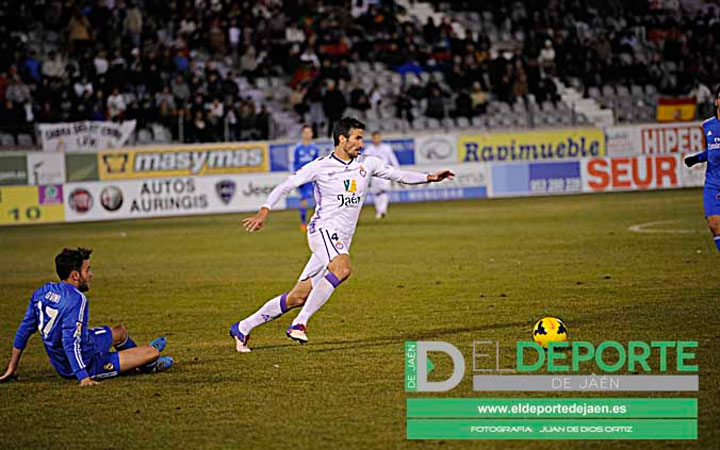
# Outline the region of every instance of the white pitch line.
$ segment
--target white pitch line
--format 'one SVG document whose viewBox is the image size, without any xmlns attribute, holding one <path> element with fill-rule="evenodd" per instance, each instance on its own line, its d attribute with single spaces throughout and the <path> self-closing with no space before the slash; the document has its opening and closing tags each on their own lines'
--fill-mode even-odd
<svg viewBox="0 0 720 450">
<path fill-rule="evenodd" d="M 651 227 L 656 225 L 660 225 L 676 223 L 680 222 L 680 220 L 665 220 L 661 221 L 657 221 L 634 225 L 629 227 L 628 230 L 633 232 L 640 233 L 645 233 L 649 234 L 658 233 L 679 234 L 683 234 L 696 233 L 698 230 L 684 229 L 677 229 L 673 230 L 661 229 L 647 229 L 647 227 Z"/>
</svg>

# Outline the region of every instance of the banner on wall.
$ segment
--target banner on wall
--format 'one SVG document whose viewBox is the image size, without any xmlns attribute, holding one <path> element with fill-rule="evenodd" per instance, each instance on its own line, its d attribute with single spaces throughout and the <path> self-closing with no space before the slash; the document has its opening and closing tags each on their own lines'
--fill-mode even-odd
<svg viewBox="0 0 720 450">
<path fill-rule="evenodd" d="M 0 185 L 28 185 L 28 175 L 27 154 L 22 153 L 20 154 L 12 154 L 0 155 Z"/>
<path fill-rule="evenodd" d="M 263 174 L 261 175 L 229 175 L 194 177 L 179 177 L 158 179 L 128 180 L 71 183 L 65 184 L 65 214 L 68 221 L 88 221 L 138 218 L 251 211 L 259 209 L 272 189 L 287 177 L 283 174 Z"/>
<path fill-rule="evenodd" d="M 454 163 L 458 162 L 457 151 L 457 136 L 454 134 L 439 135 L 419 136 L 415 138 L 415 164 L 420 165 L 432 165 Z"/>
<path fill-rule="evenodd" d="M 61 222 L 65 220 L 63 204 L 63 185 L 48 185 L 46 186 L 14 186 L 0 187 L 0 225 L 20 225 L 55 222 Z"/>
<path fill-rule="evenodd" d="M 45 185 L 62 184 L 66 181 L 65 162 L 65 155 L 61 153 L 53 153 L 36 152 L 27 154 L 27 163 L 28 185 Z"/>
<path fill-rule="evenodd" d="M 292 172 L 294 165 L 294 150 L 299 142 L 281 142 L 269 144 L 270 171 L 275 172 Z M 382 141 L 390 145 L 398 160 L 401 165 L 410 165 L 415 164 L 415 147 L 413 138 L 389 138 Z M 312 142 L 320 148 L 319 156 L 326 156 L 331 154 L 334 150 L 334 146 L 332 140 L 321 140 Z M 366 134 L 365 141 L 365 147 L 371 142 L 371 137 Z"/>
<path fill-rule="evenodd" d="M 665 189 L 683 187 L 682 155 L 659 155 L 655 156 L 643 156 L 587 159 L 582 162 L 582 170 L 583 192 L 600 192 L 626 190 Z"/>
<path fill-rule="evenodd" d="M 125 145 L 136 128 L 136 120 L 120 122 L 107 122 L 85 121 L 66 123 L 38 124 L 42 151 L 51 152 L 98 151 L 110 148 L 119 148 Z"/>
<path fill-rule="evenodd" d="M 650 124 L 632 126 L 610 127 L 606 129 L 606 144 L 608 156 L 622 156 L 679 153 L 696 153 L 704 150 L 704 140 L 701 121 L 690 123 Z"/>
<path fill-rule="evenodd" d="M 490 196 L 497 197 L 539 195 L 578 193 L 582 191 L 580 161 L 570 161 L 553 163 L 546 162 L 542 163 L 530 163 L 496 164 L 491 166 L 491 185 Z"/>
<path fill-rule="evenodd" d="M 563 130 L 506 134 L 467 135 L 458 137 L 458 156 L 460 162 L 498 162 L 576 159 L 588 157 L 597 157 L 605 155 L 605 136 L 601 129 L 568 129 Z"/>
<path fill-rule="evenodd" d="M 101 152 L 96 155 L 100 180 L 139 179 L 143 178 L 212 175 L 269 171 L 268 150 L 268 142 L 253 142 L 249 143 L 234 143 L 212 144 L 194 146 L 154 147 L 139 149 Z"/>
</svg>

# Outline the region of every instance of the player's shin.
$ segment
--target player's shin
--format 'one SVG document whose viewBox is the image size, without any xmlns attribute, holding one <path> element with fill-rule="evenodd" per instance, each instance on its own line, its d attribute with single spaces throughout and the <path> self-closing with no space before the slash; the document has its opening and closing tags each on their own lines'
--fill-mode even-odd
<svg viewBox="0 0 720 450">
<path fill-rule="evenodd" d="M 301 311 L 292 323 L 292 325 L 302 324 L 306 325 L 311 316 L 319 310 L 328 300 L 336 288 L 341 282 L 334 273 L 328 271 L 326 275 L 319 282 L 315 283 Z"/>
<path fill-rule="evenodd" d="M 274 319 L 280 316 L 292 308 L 287 305 L 287 301 L 288 291 L 268 301 L 257 311 L 239 323 L 239 331 L 245 336 L 249 335 L 250 331 L 257 326 Z"/>
<path fill-rule="evenodd" d="M 383 192 L 378 194 L 375 198 L 375 203 L 377 214 L 386 216 L 389 202 L 389 197 L 387 193 L 383 191 Z"/>
<path fill-rule="evenodd" d="M 123 342 L 119 344 L 114 346 L 117 352 L 118 351 L 122 351 L 134 348 L 138 347 L 137 346 L 137 344 L 130 338 L 129 333 L 126 333 L 126 337 L 124 341 Z"/>
</svg>

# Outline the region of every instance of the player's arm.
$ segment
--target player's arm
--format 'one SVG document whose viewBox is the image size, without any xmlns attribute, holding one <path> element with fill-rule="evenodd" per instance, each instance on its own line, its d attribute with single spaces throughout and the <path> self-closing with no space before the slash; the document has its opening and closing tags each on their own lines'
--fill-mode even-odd
<svg viewBox="0 0 720 450">
<path fill-rule="evenodd" d="M 705 134 L 705 129 L 703 126 L 703 142 L 705 149 L 704 151 L 693 155 L 690 155 L 684 158 L 684 162 L 687 167 L 691 167 L 699 163 L 707 162 L 708 156 L 707 141 L 705 137 L 706 133 Z"/>
<path fill-rule="evenodd" d="M 81 386 L 97 385 L 98 383 L 90 378 L 83 359 L 81 342 L 82 336 L 82 331 L 86 326 L 83 320 L 83 313 L 87 301 L 83 296 L 82 299 L 67 309 L 63 315 L 61 324 L 62 342 L 63 348 L 74 374 L 79 381 Z"/>
<path fill-rule="evenodd" d="M 294 174 L 287 178 L 284 182 L 277 186 L 272 190 L 256 215 L 243 220 L 243 225 L 248 232 L 259 231 L 264 225 L 266 218 L 271 210 L 276 206 L 279 201 L 295 188 L 303 184 L 313 181 L 315 178 L 315 164 L 311 162 L 302 167 Z"/>
<path fill-rule="evenodd" d="M 31 298 L 24 317 L 16 332 L 11 358 L 5 373 L 0 378 L 0 383 L 8 381 L 17 378 L 18 367 L 20 359 L 30 337 L 38 329 L 38 319 L 35 304 Z"/>
<path fill-rule="evenodd" d="M 455 174 L 449 170 L 444 170 L 438 171 L 432 174 L 426 174 L 402 170 L 396 167 L 387 166 L 377 158 L 368 158 L 374 163 L 373 172 L 373 176 L 390 180 L 405 184 L 421 184 L 441 181 L 445 179 L 452 179 Z"/>
<path fill-rule="evenodd" d="M 691 167 L 698 163 L 702 163 L 707 161 L 708 154 L 707 150 L 703 150 L 705 151 L 692 155 L 690 155 L 684 158 L 684 162 L 687 167 Z"/>
</svg>

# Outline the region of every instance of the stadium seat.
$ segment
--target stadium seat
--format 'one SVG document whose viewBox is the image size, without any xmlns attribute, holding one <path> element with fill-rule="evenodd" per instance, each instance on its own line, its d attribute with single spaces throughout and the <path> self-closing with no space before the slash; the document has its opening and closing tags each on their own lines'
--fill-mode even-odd
<svg viewBox="0 0 720 450">
<path fill-rule="evenodd" d="M 458 117 L 457 120 L 457 126 L 460 128 L 469 128 L 470 126 L 470 122 L 467 117 Z"/>
<path fill-rule="evenodd" d="M 24 133 L 22 133 L 17 136 L 17 143 L 18 147 L 21 147 L 26 149 L 31 148 L 34 146 L 33 141 L 33 139 L 31 135 Z"/>
<path fill-rule="evenodd" d="M 143 128 L 138 131 L 137 136 L 137 143 L 140 144 L 147 144 L 152 142 L 153 141 L 153 137 L 150 131 L 146 129 Z"/>
<path fill-rule="evenodd" d="M 438 119 L 430 118 L 429 118 L 427 123 L 427 127 L 430 129 L 437 129 L 441 128 L 441 123 Z"/>
<path fill-rule="evenodd" d="M 593 86 L 588 88 L 588 96 L 593 99 L 597 100 L 601 98 L 603 96 L 598 88 Z"/>
<path fill-rule="evenodd" d="M 553 103 L 549 101 L 544 101 L 542 104 L 542 110 L 545 112 L 554 112 L 556 109 L 554 103 Z"/>
<path fill-rule="evenodd" d="M 11 134 L 3 133 L 1 134 L 0 135 L 0 146 L 8 148 L 12 148 L 16 146 L 15 140 L 13 136 Z"/>
</svg>

